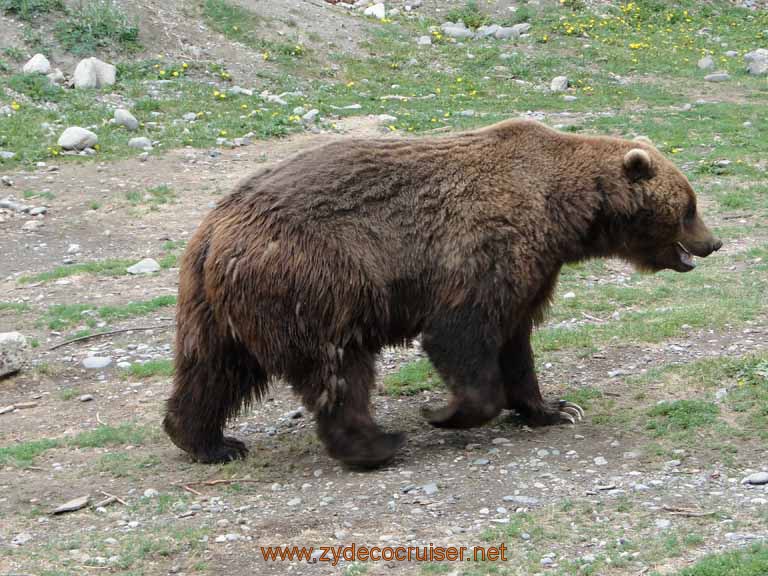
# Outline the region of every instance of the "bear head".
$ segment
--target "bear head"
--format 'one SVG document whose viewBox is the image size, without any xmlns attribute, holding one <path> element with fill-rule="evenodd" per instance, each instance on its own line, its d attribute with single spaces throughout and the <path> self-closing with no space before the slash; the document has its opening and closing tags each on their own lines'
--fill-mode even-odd
<svg viewBox="0 0 768 576">
<path fill-rule="evenodd" d="M 653 147 L 641 140 L 627 150 L 620 150 L 621 175 L 614 188 L 608 196 L 611 207 L 612 232 L 615 254 L 631 263 L 640 270 L 654 272 L 666 269 L 687 272 L 695 268 L 694 256 L 704 257 L 721 248 L 722 242 L 715 237 L 703 221 L 698 211 L 696 195 L 687 179 L 676 167 Z"/>
</svg>

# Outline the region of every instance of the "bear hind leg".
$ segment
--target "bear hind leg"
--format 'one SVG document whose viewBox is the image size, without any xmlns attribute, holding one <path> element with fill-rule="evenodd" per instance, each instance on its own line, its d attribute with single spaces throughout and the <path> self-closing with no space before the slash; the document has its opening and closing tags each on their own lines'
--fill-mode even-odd
<svg viewBox="0 0 768 576">
<path fill-rule="evenodd" d="M 207 336 L 208 347 L 186 355 L 182 349 L 177 350 L 173 392 L 167 403 L 166 414 L 163 423 L 164 430 L 178 447 L 190 454 L 194 460 L 203 463 L 219 463 L 247 457 L 248 451 L 243 441 L 222 434 L 227 420 L 236 415 L 243 406 L 260 397 L 266 390 L 268 383 L 267 375 L 254 357 L 244 346 L 230 338 L 220 343 L 212 333 Z"/>
<path fill-rule="evenodd" d="M 290 379 L 294 387 L 301 395 L 306 408 L 315 413 L 318 435 L 330 456 L 353 468 L 370 469 L 378 467 L 391 460 L 405 440 L 404 434 L 398 432 L 390 433 L 384 431 L 376 423 L 370 411 L 370 392 L 375 383 L 375 367 L 373 354 L 365 351 L 348 348 L 339 354 L 337 348 L 332 351 L 320 365 L 316 365 L 300 374 L 293 374 Z"/>
</svg>

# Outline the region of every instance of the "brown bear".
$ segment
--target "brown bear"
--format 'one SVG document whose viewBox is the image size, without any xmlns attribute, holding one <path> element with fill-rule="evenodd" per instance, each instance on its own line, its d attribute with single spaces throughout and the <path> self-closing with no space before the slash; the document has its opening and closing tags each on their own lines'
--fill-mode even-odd
<svg viewBox="0 0 768 576">
<path fill-rule="evenodd" d="M 174 387 L 163 426 L 175 444 L 201 462 L 219 462 L 247 455 L 244 443 L 222 434 L 227 420 L 266 391 L 269 381 L 280 377 L 290 383 L 316 418 L 318 433 L 331 456 L 351 465 L 376 466 L 389 460 L 403 441 L 403 434 L 383 432 L 372 419 L 368 399 L 375 380 L 374 359 L 383 346 L 401 344 L 421 333 L 423 348 L 454 395 L 448 407 L 428 414 L 432 425 L 456 428 L 478 426 L 497 416 L 502 409 L 515 409 L 531 426 L 572 422 L 583 413 L 577 405 L 541 398 L 529 336 L 550 301 L 562 264 L 598 257 L 620 257 L 647 271 L 669 269 L 685 272 L 694 268 L 693 255 L 704 257 L 721 246 L 698 216 L 695 192 L 681 172 L 649 143 L 561 133 L 532 121 L 509 120 L 478 130 L 448 136 L 407 139 L 341 139 L 304 152 L 251 176 L 209 213 L 189 243 L 180 270 Z"/>
</svg>

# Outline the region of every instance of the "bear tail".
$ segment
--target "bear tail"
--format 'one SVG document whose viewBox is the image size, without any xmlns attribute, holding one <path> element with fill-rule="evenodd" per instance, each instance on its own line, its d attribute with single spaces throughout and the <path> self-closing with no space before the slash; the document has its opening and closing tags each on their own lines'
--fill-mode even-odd
<svg viewBox="0 0 768 576">
<path fill-rule="evenodd" d="M 168 400 L 163 425 L 166 432 L 177 446 L 193 455 L 197 460 L 209 462 L 230 459 L 244 455 L 245 449 L 243 444 L 231 438 L 224 438 L 223 431 L 227 421 L 264 394 L 268 385 L 268 377 L 261 365 L 242 342 L 238 341 L 226 327 L 222 328 L 215 317 L 213 308 L 206 299 L 204 284 L 204 266 L 208 250 L 208 242 L 204 235 L 198 233 L 190 243 L 181 263 L 176 320 L 177 325 L 174 384 L 172 394 Z M 239 453 L 232 454 L 231 445 L 240 445 Z"/>
</svg>

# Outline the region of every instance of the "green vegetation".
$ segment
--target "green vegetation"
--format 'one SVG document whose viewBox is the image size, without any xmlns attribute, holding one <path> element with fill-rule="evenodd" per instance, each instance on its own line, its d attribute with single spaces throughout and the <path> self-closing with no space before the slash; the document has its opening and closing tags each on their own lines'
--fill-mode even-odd
<svg viewBox="0 0 768 576">
<path fill-rule="evenodd" d="M 747 548 L 708 556 L 698 562 L 693 566 L 675 573 L 675 576 L 763 576 L 768 573 L 768 546 L 764 544 L 756 544 Z M 655 575 L 659 573 L 651 573 Z"/>
<path fill-rule="evenodd" d="M 66 19 L 60 22 L 55 29 L 55 35 L 64 48 L 72 53 L 82 55 L 89 54 L 100 48 L 106 48 L 128 52 L 139 49 L 138 36 L 139 31 L 136 24 L 130 20 L 120 7 L 111 0 L 83 0 L 73 9 L 68 11 Z"/>
<path fill-rule="evenodd" d="M 0 302 L 0 313 L 4 312 L 8 312 L 23 313 L 28 311 L 32 308 L 28 304 L 24 303 L 8 302 Z"/>
<path fill-rule="evenodd" d="M 9 465 L 20 467 L 30 466 L 36 458 L 49 449 L 66 447 L 81 448 L 96 448 L 120 445 L 141 445 L 154 433 L 148 429 L 134 424 L 124 424 L 117 426 L 111 426 L 103 425 L 93 430 L 82 432 L 70 438 L 44 439 L 24 442 L 0 448 L 0 466 Z"/>
<path fill-rule="evenodd" d="M 440 379 L 430 362 L 426 359 L 422 359 L 402 366 L 397 373 L 387 375 L 384 379 L 384 387 L 387 394 L 394 396 L 405 395 L 405 396 L 418 394 L 423 391 L 433 389 L 440 384 Z"/>
<path fill-rule="evenodd" d="M 698 400 L 679 400 L 659 403 L 648 411 L 649 420 L 646 427 L 657 436 L 665 435 L 671 431 L 688 430 L 709 425 L 716 421 L 719 410 L 714 403 Z"/>
<path fill-rule="evenodd" d="M 96 326 L 99 320 L 111 321 L 147 315 L 164 307 L 176 305 L 176 296 L 172 295 L 154 297 L 146 301 L 132 302 L 122 305 L 96 307 L 86 304 L 63 304 L 50 306 L 42 319 L 51 330 L 59 330 L 73 325 L 84 324 L 92 328 Z"/>
<path fill-rule="evenodd" d="M 148 378 L 160 376 L 161 377 L 169 377 L 173 375 L 174 371 L 173 360 L 161 359 L 159 360 L 151 360 L 144 363 L 132 363 L 130 368 L 126 369 L 125 372 L 135 378 Z"/>
<path fill-rule="evenodd" d="M 62 9 L 63 5 L 62 0 L 0 0 L 0 9 L 17 16 L 23 20 L 28 20 L 38 15 Z"/>
<path fill-rule="evenodd" d="M 131 191 L 126 193 L 126 198 L 131 204 L 136 205 L 143 203 L 148 204 L 151 208 L 155 209 L 160 205 L 174 202 L 176 198 L 176 193 L 167 185 L 163 184 L 148 189 L 144 195 L 137 191 Z"/>
<path fill-rule="evenodd" d="M 23 276 L 18 280 L 22 283 L 27 283 L 46 282 L 80 274 L 90 274 L 108 276 L 127 275 L 127 268 L 135 264 L 138 260 L 118 259 L 107 259 L 96 261 L 67 265 L 58 267 L 51 271 L 28 276 Z"/>
<path fill-rule="evenodd" d="M 468 0 L 463 8 L 455 8 L 450 10 L 445 17 L 447 21 L 456 23 L 462 21 L 467 27 L 476 28 L 489 23 L 491 18 L 481 12 L 479 8 L 476 0 Z"/>
</svg>

